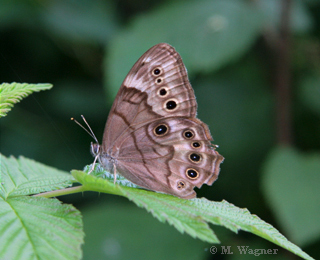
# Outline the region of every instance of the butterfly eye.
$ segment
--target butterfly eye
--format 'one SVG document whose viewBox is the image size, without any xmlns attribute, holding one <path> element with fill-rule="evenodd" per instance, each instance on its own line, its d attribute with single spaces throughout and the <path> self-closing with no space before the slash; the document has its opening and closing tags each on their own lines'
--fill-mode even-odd
<svg viewBox="0 0 320 260">
<path fill-rule="evenodd" d="M 168 100 L 170 101 L 166 102 L 166 108 L 169 110 L 174 110 L 177 106 L 177 105 L 176 101 L 172 100 Z"/>
<path fill-rule="evenodd" d="M 159 91 L 159 95 L 162 96 L 166 96 L 168 92 L 167 91 L 165 88 L 161 88 Z"/>
<path fill-rule="evenodd" d="M 153 69 L 152 73 L 154 76 L 158 76 L 158 75 L 162 74 L 162 69 L 158 67 L 154 69 Z"/>
<path fill-rule="evenodd" d="M 200 155 L 196 153 L 191 153 L 189 156 L 189 158 L 192 162 L 197 163 L 199 163 L 201 160 L 201 155 Z"/>
<path fill-rule="evenodd" d="M 187 139 L 192 139 L 194 136 L 194 132 L 191 130 L 186 130 L 183 132 L 183 136 Z"/>
<path fill-rule="evenodd" d="M 193 148 L 197 148 L 196 149 L 201 147 L 201 143 L 197 142 L 194 142 L 191 144 Z"/>
<path fill-rule="evenodd" d="M 189 168 L 186 170 L 186 175 L 188 178 L 193 180 L 198 178 L 199 176 L 198 170 L 197 172 L 195 169 Z"/>
<path fill-rule="evenodd" d="M 162 124 L 158 125 L 158 126 L 154 128 L 154 134 L 157 136 L 163 136 L 168 133 L 169 128 L 168 127 L 168 126 L 164 124 Z"/>
<path fill-rule="evenodd" d="M 177 186 L 177 187 L 179 190 L 185 187 L 186 183 L 185 185 L 185 182 L 182 181 L 178 181 Z"/>
</svg>

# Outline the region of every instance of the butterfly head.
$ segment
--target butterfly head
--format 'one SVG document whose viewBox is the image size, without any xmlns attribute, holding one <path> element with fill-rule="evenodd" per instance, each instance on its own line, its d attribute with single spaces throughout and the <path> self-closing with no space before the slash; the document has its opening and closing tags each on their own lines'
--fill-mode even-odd
<svg viewBox="0 0 320 260">
<path fill-rule="evenodd" d="M 90 146 L 90 150 L 91 154 L 95 157 L 99 155 L 100 154 L 100 150 L 101 148 L 99 144 L 97 143 L 95 143 L 91 142 Z"/>
</svg>

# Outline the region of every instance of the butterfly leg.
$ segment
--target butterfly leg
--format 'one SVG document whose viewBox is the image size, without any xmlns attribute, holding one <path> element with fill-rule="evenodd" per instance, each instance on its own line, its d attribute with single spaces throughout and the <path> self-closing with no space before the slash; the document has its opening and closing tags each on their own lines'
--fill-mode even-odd
<svg viewBox="0 0 320 260">
<path fill-rule="evenodd" d="M 88 173 L 89 174 L 94 170 L 96 162 L 99 156 L 99 155 L 98 153 L 95 157 L 94 161 L 90 170 Z"/>
<path fill-rule="evenodd" d="M 114 186 L 116 183 L 117 177 L 116 170 L 116 166 L 113 162 L 114 176 Z"/>
</svg>

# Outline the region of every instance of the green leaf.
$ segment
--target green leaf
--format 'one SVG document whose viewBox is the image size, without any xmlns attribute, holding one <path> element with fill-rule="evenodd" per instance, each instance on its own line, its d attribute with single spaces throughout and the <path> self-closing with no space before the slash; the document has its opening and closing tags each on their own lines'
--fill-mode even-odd
<svg viewBox="0 0 320 260">
<path fill-rule="evenodd" d="M 95 0 L 97 1 L 84 0 L 86 1 L 51 1 L 46 3 L 46 12 L 41 12 L 41 17 L 44 23 L 53 33 L 63 37 L 67 40 L 74 41 L 77 45 L 80 42 L 85 42 L 91 44 L 106 44 L 107 40 L 109 40 L 116 28 L 115 11 L 114 5 L 112 1 Z"/>
<path fill-rule="evenodd" d="M 30 159 L 25 158 L 21 156 L 18 160 L 13 157 L 7 158 L 0 153 L 1 166 L 0 177 L 1 182 L 0 191 L 0 196 L 4 199 L 15 196 L 35 194 L 37 193 L 61 189 L 71 186 L 74 179 L 70 174 L 45 165 Z"/>
<path fill-rule="evenodd" d="M 181 56 L 190 74 L 197 72 L 211 71 L 220 67 L 241 56 L 247 51 L 257 38 L 263 29 L 261 10 L 255 5 L 248 2 L 233 0 L 222 1 L 218 0 L 205 0 L 201 1 L 179 1 L 165 5 L 161 8 L 147 14 L 140 15 L 134 19 L 131 26 L 112 39 L 109 46 L 110 46 L 106 62 L 107 67 L 106 72 L 108 84 L 112 86 L 113 95 L 115 95 L 126 74 L 133 65 L 142 54 L 153 45 L 162 42 L 166 42 L 174 46 Z"/>
<path fill-rule="evenodd" d="M 1 183 L 0 190 L 0 259 L 76 259 L 80 259 L 82 254 L 80 248 L 83 241 L 82 221 L 80 213 L 72 205 L 62 205 L 60 201 L 52 199 L 22 196 L 46 191 L 50 191 L 64 188 L 72 185 L 73 177 L 69 174 L 44 165 L 29 159 L 22 157 L 16 159 L 13 157 L 7 158 L 0 154 L 1 165 L 0 178 Z"/>
<path fill-rule="evenodd" d="M 0 259 L 30 260 L 43 259 L 41 260 L 61 259 L 59 260 L 81 259 L 82 254 L 80 246 L 83 242 L 84 234 L 82 230 L 82 222 L 80 212 L 70 205 L 62 205 L 60 201 L 56 199 L 51 199 L 21 196 L 9 198 L 6 200 L 0 197 Z"/>
<path fill-rule="evenodd" d="M 109 193 L 124 196 L 131 200 L 139 206 L 144 208 L 160 221 L 169 223 L 182 233 L 186 233 L 195 238 L 198 238 L 204 241 L 212 243 L 220 242 L 209 226 L 209 223 L 223 226 L 235 232 L 242 230 L 250 232 L 268 240 L 306 259 L 313 259 L 298 247 L 290 242 L 273 227 L 256 216 L 251 214 L 247 209 L 241 209 L 225 201 L 219 202 L 208 201 L 206 198 L 187 200 L 165 194 L 124 186 L 116 185 L 109 181 L 112 177 L 109 173 L 105 173 L 105 179 L 95 177 L 95 170 L 90 175 L 84 172 L 73 170 L 72 174 L 83 186 L 83 190 L 90 190 Z"/>
<path fill-rule="evenodd" d="M 264 167 L 263 190 L 271 208 L 284 230 L 293 241 L 302 245 L 306 245 L 320 237 L 320 224 L 319 220 L 316 216 L 320 216 L 320 191 L 319 187 L 320 179 L 320 154 L 304 154 L 291 148 L 280 147 L 271 152 Z"/>
<path fill-rule="evenodd" d="M 2 117 L 6 115 L 11 109 L 15 103 L 17 103 L 23 98 L 34 92 L 37 92 L 43 90 L 47 90 L 52 88 L 52 84 L 37 84 L 17 83 L 2 83 L 0 86 L 0 117 Z"/>
</svg>

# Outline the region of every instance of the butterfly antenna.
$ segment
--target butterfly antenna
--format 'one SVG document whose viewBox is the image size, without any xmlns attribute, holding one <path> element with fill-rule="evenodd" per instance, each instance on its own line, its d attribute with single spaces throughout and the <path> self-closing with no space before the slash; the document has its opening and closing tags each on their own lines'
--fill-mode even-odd
<svg viewBox="0 0 320 260">
<path fill-rule="evenodd" d="M 73 118 L 70 119 L 75 122 L 77 124 L 84 130 L 94 139 L 97 144 L 98 142 L 98 141 L 90 126 L 87 122 L 84 116 L 82 114 L 81 116 L 82 118 L 87 127 L 88 127 L 89 131 L 75 119 Z"/>
</svg>

